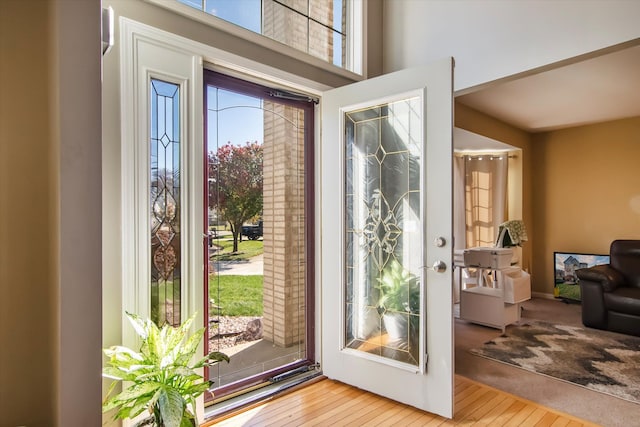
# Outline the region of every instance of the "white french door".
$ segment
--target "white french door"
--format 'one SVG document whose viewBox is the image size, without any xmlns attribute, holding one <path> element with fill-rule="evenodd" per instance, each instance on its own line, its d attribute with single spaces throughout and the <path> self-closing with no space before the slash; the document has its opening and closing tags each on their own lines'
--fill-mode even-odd
<svg viewBox="0 0 640 427">
<path fill-rule="evenodd" d="M 322 96 L 322 153 L 321 158 L 322 220 L 322 369 L 328 377 L 449 418 L 453 416 L 453 392 L 452 235 L 452 58 L 426 66 L 400 71 L 326 92 Z"/>
</svg>

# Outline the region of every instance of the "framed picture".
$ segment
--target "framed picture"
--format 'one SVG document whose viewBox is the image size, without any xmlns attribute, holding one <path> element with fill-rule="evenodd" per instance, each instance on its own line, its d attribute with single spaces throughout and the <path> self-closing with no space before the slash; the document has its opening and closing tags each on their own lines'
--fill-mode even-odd
<svg viewBox="0 0 640 427">
<path fill-rule="evenodd" d="M 581 301 L 579 281 L 575 272 L 576 270 L 609 263 L 609 255 L 587 254 L 579 253 L 554 252 L 554 275 L 555 279 L 554 296 L 562 299 L 568 302 L 573 301 Z"/>
</svg>

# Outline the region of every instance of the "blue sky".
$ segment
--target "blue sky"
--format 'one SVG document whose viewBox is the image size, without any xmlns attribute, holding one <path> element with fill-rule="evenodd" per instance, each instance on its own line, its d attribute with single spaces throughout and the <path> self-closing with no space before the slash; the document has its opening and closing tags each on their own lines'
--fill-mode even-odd
<svg viewBox="0 0 640 427">
<path fill-rule="evenodd" d="M 555 260 L 555 268 L 560 270 L 564 270 L 564 262 L 570 255 L 577 259 L 581 262 L 586 262 L 590 266 L 596 265 L 605 264 L 609 263 L 609 255 L 592 255 L 565 253 L 557 253 L 557 256 Z"/>
<path fill-rule="evenodd" d="M 206 12 L 213 15 L 230 22 L 258 33 L 261 32 L 261 21 L 260 17 L 261 5 L 261 0 L 205 0 L 204 4 Z M 202 4 L 203 0 L 178 0 L 197 9 L 202 9 Z"/>
<path fill-rule="evenodd" d="M 243 27 L 261 34 L 261 0 L 207 0 L 206 5 L 206 12 Z"/>
<path fill-rule="evenodd" d="M 230 142 L 235 145 L 243 145 L 247 142 L 258 141 L 261 145 L 263 141 L 263 112 L 261 108 L 261 100 L 251 97 L 216 88 L 208 87 L 208 98 L 208 151 L 214 151 L 220 146 Z"/>
</svg>

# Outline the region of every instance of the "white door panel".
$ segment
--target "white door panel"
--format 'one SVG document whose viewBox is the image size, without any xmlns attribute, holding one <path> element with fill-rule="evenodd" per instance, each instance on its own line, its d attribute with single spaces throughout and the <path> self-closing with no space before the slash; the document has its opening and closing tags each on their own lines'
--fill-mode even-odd
<svg viewBox="0 0 640 427">
<path fill-rule="evenodd" d="M 322 371 L 329 377 L 419 408 L 448 417 L 453 415 L 453 332 L 451 271 L 452 253 L 452 58 L 420 68 L 404 70 L 326 92 L 322 98 L 322 149 L 321 162 L 322 215 Z M 447 266 L 442 273 L 431 268 L 438 260 Z M 443 238 L 444 244 L 436 245 L 436 238 Z"/>
</svg>

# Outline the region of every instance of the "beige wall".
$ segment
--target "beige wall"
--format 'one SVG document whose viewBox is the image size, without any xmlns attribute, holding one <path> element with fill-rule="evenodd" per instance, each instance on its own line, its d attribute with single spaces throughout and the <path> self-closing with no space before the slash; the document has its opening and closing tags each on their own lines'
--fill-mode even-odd
<svg viewBox="0 0 640 427">
<path fill-rule="evenodd" d="M 640 173 L 638 169 L 640 156 L 640 117 L 628 119 L 537 134 L 533 136 L 533 195 L 532 199 L 535 234 L 535 242 L 533 256 L 536 261 L 534 265 L 535 291 L 553 293 L 553 251 L 607 254 L 612 240 L 619 238 L 640 239 Z"/>
<path fill-rule="evenodd" d="M 67 0 L 29 2 L 0 0 L 0 181 L 0 342 L 0 425 L 54 426 L 99 425 L 101 396 L 98 378 L 101 370 L 100 271 L 100 67 L 99 0 L 78 2 Z"/>
<path fill-rule="evenodd" d="M 55 204 L 58 195 L 55 189 L 56 172 L 53 160 L 56 150 L 53 133 L 52 83 L 42 71 L 52 67 L 54 59 L 45 40 L 51 38 L 50 7 L 44 2 L 33 5 L 22 2 L 4 2 L 0 3 L 0 155 L 0 270 L 1 274 L 0 325 L 0 417 L 6 425 L 45 425 L 55 417 L 56 366 L 58 355 L 56 348 L 56 296 L 58 283 L 56 268 L 56 235 L 58 231 Z M 38 67 L 34 66 L 33 58 L 38 58 Z"/>
</svg>

